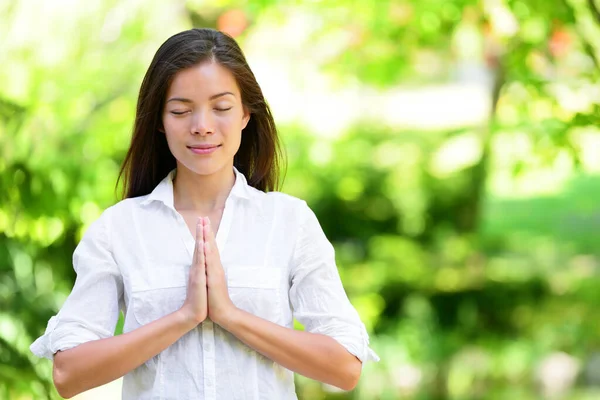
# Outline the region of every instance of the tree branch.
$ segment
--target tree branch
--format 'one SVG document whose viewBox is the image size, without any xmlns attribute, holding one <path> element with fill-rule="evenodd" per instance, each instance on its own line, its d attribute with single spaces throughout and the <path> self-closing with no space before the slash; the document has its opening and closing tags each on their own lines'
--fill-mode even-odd
<svg viewBox="0 0 600 400">
<path fill-rule="evenodd" d="M 574 22 L 573 25 L 576 32 L 578 36 L 582 43 L 583 47 L 585 51 L 592 60 L 596 68 L 600 70 L 600 61 L 598 58 L 596 51 L 594 47 L 586 37 L 585 33 L 582 30 L 578 23 L 578 19 L 575 10 L 568 0 L 562 0 L 563 4 L 570 14 Z M 600 23 L 600 12 L 597 7 L 594 0 L 588 0 L 589 7 L 591 12 L 598 23 Z"/>
<path fill-rule="evenodd" d="M 591 12 L 597 23 L 598 22 L 600 25 L 600 11 L 597 6 L 595 0 L 588 0 L 588 4 Z"/>
</svg>

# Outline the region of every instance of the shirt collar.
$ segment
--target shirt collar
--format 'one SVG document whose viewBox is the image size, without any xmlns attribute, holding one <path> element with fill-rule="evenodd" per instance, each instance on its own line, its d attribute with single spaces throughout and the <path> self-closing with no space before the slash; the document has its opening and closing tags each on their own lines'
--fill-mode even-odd
<svg viewBox="0 0 600 400">
<path fill-rule="evenodd" d="M 169 173 L 155 188 L 141 204 L 146 205 L 154 201 L 159 201 L 171 208 L 174 208 L 173 187 L 173 179 L 176 173 L 176 168 L 169 172 Z M 235 177 L 235 182 L 229 194 L 228 199 L 231 197 L 237 198 L 250 199 L 251 188 L 248 184 L 245 176 L 234 167 L 233 166 Z"/>
</svg>

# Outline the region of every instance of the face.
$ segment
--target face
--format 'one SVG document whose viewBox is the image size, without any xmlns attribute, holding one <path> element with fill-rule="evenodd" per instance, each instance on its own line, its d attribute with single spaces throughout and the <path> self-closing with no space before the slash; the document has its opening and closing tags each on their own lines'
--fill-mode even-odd
<svg viewBox="0 0 600 400">
<path fill-rule="evenodd" d="M 163 126 L 169 148 L 176 160 L 178 168 L 184 168 L 201 175 L 209 175 L 233 166 L 233 159 L 240 146 L 241 140 L 241 132 L 247 125 L 250 115 L 242 104 L 240 92 L 233 74 L 226 68 L 217 63 L 206 62 L 181 71 L 176 74 L 168 90 L 162 115 Z"/>
</svg>

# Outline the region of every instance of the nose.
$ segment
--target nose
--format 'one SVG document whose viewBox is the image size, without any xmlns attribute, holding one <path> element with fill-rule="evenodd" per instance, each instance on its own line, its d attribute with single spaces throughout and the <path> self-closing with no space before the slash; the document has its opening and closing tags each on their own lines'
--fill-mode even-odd
<svg viewBox="0 0 600 400">
<path fill-rule="evenodd" d="M 191 121 L 191 133 L 194 135 L 198 135 L 203 136 L 208 135 L 214 133 L 214 120 L 210 112 L 204 111 L 198 111 L 193 114 Z"/>
</svg>

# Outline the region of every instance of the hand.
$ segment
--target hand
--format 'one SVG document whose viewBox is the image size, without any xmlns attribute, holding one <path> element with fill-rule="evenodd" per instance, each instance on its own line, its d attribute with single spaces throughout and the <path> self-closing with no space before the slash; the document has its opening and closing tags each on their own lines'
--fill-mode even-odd
<svg viewBox="0 0 600 400">
<path fill-rule="evenodd" d="M 205 242 L 203 225 L 209 218 L 198 218 L 196 226 L 196 238 L 192 264 L 190 268 L 188 281 L 186 298 L 181 308 L 187 318 L 197 324 L 203 322 L 208 315 L 207 296 L 207 282 L 205 256 Z"/>
<path fill-rule="evenodd" d="M 226 277 L 221 262 L 213 230 L 207 217 L 207 222 L 204 226 L 204 249 L 206 264 L 207 285 L 208 293 L 208 317 L 214 322 L 220 325 L 230 317 L 236 308 L 229 296 Z"/>
</svg>

